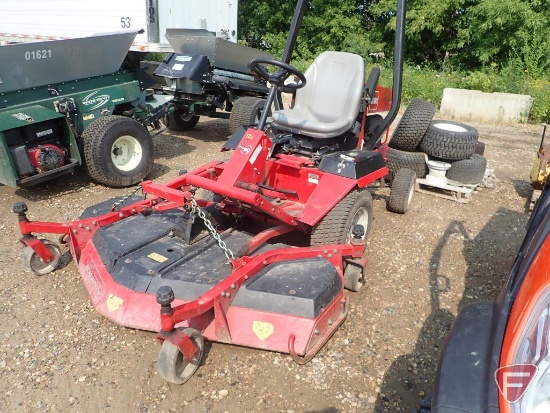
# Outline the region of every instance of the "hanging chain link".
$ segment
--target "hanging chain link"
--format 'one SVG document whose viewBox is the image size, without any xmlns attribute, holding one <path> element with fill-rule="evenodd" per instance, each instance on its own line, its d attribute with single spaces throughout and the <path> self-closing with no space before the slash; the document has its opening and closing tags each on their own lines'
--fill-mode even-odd
<svg viewBox="0 0 550 413">
<path fill-rule="evenodd" d="M 117 211 L 119 206 L 121 205 L 131 197 L 137 192 L 142 189 L 142 187 L 140 183 L 136 188 L 132 190 L 129 194 L 123 197 L 118 201 L 114 203 L 111 209 L 112 212 L 116 212 Z"/>
<path fill-rule="evenodd" d="M 194 198 L 191 198 L 191 202 L 192 206 L 191 213 L 197 213 L 198 215 L 203 221 L 208 230 L 212 236 L 217 242 L 219 246 L 222 250 L 228 260 L 234 260 L 234 253 L 228 248 L 226 244 L 221 238 L 204 212 L 197 203 Z"/>
</svg>

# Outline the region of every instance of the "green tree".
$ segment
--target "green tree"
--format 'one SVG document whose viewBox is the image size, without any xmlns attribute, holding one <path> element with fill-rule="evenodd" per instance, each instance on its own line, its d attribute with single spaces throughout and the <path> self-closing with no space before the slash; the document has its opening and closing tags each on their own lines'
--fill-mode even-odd
<svg viewBox="0 0 550 413">
<path fill-rule="evenodd" d="M 294 57 L 301 60 L 310 61 L 318 54 L 325 50 L 337 50 L 353 52 L 367 58 L 370 53 L 378 51 L 379 45 L 374 45 L 370 42 L 362 25 L 362 16 L 359 10 L 356 0 L 310 0 L 305 14 L 295 50 Z M 277 0 L 268 2 L 259 0 L 245 0 L 240 3 L 239 19 L 240 37 L 241 41 L 250 46 L 267 50 L 277 57 L 281 56 L 291 22 L 296 1 L 292 0 Z"/>
<path fill-rule="evenodd" d="M 533 75 L 539 76 L 546 72 L 550 69 L 550 11 L 547 1 L 539 0 L 479 0 L 466 10 L 464 22 L 458 33 L 457 40 L 458 49 L 463 63 L 472 68 L 495 65 L 503 67 L 514 61 Z"/>
<path fill-rule="evenodd" d="M 547 74 L 550 68 L 550 35 L 550 1 L 544 0 L 408 0 L 405 56 L 408 62 L 415 65 L 442 69 L 452 64 L 454 68 L 465 70 L 476 70 L 486 68 L 520 67 L 534 77 Z M 294 57 L 308 62 L 323 50 L 342 50 L 356 53 L 366 58 L 372 53 L 382 52 L 387 56 L 393 56 L 396 0 L 309 0 L 309 7 L 304 17 L 302 30 L 299 35 Z M 240 4 L 239 23 L 241 41 L 251 46 L 268 50 L 279 58 L 283 49 L 295 6 L 297 0 L 242 0 Z"/>
</svg>

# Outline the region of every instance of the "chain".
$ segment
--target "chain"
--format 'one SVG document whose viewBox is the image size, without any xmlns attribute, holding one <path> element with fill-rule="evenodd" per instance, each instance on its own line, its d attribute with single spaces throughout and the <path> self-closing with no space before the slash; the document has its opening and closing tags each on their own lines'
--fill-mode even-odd
<svg viewBox="0 0 550 413">
<path fill-rule="evenodd" d="M 117 211 L 119 206 L 121 205 L 127 200 L 131 197 L 137 192 L 142 189 L 141 183 L 140 185 L 139 185 L 127 195 L 121 198 L 119 201 L 115 202 L 111 208 L 112 213 Z"/>
<path fill-rule="evenodd" d="M 198 215 L 203 221 L 208 230 L 212 236 L 217 242 L 219 246 L 222 250 L 228 260 L 234 259 L 234 253 L 228 248 L 226 244 L 221 238 L 218 234 L 216 230 L 213 226 L 211 222 L 206 216 L 206 215 L 196 202 L 194 198 L 191 198 L 192 209 L 191 210 L 192 213 L 197 213 Z"/>
</svg>

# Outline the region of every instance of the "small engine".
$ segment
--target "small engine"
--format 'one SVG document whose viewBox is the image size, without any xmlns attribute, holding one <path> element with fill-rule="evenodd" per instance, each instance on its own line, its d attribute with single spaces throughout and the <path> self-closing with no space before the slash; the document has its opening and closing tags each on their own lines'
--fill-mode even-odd
<svg viewBox="0 0 550 413">
<path fill-rule="evenodd" d="M 44 144 L 28 149 L 27 152 L 32 166 L 39 172 L 45 172 L 56 169 L 64 165 L 64 161 L 65 155 L 63 149 L 51 144 Z"/>
<path fill-rule="evenodd" d="M 49 120 L 47 121 L 34 123 L 27 126 L 13 129 L 4 132 L 5 137 L 9 147 L 12 156 L 13 162 L 19 176 L 24 177 L 39 173 L 43 173 L 57 169 L 63 166 L 66 161 L 67 150 L 63 146 L 59 137 L 59 126 L 55 120 Z"/>
</svg>

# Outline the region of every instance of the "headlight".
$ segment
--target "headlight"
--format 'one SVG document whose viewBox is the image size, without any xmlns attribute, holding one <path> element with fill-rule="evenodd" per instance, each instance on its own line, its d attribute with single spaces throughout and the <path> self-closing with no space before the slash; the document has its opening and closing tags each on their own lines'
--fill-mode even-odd
<svg viewBox="0 0 550 413">
<path fill-rule="evenodd" d="M 529 291 L 521 291 L 516 301 L 522 309 L 521 316 L 515 323 L 509 323 L 506 335 L 514 335 L 520 339 L 514 339 L 515 345 L 511 344 L 509 353 L 511 360 L 502 362 L 507 363 L 506 367 L 501 367 L 502 370 L 510 369 L 505 379 L 501 373 L 499 386 L 503 396 L 515 393 L 520 396 L 518 400 L 507 405 L 508 409 L 501 407 L 501 411 L 509 411 L 515 413 L 550 413 L 550 285 L 539 292 L 530 280 L 526 279 L 522 288 Z M 514 308 L 509 320 L 513 320 L 514 312 L 521 309 Z M 506 349 L 506 337 L 503 349 Z M 526 298 L 525 302 L 521 298 Z"/>
</svg>

